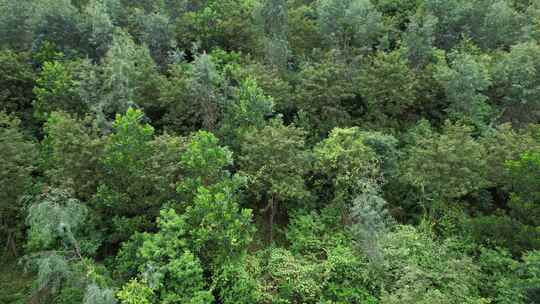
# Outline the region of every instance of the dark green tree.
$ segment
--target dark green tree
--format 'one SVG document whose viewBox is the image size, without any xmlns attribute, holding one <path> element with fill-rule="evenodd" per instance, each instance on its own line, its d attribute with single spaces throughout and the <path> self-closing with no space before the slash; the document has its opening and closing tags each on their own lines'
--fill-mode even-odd
<svg viewBox="0 0 540 304">
<path fill-rule="evenodd" d="M 18 255 L 18 246 L 22 239 L 24 218 L 23 205 L 22 197 L 26 192 L 32 182 L 32 174 L 35 169 L 35 159 L 37 152 L 35 145 L 23 135 L 20 124 L 20 120 L 3 112 L 0 112 L 0 156 L 2 160 L 0 163 L 0 180 L 1 184 L 0 197 L 0 237 L 6 249 L 10 254 Z"/>
<path fill-rule="evenodd" d="M 286 211 L 288 207 L 283 204 L 291 199 L 301 200 L 308 195 L 304 180 L 304 175 L 309 168 L 307 150 L 305 144 L 305 131 L 294 126 L 286 126 L 278 119 L 262 129 L 255 129 L 246 133 L 242 140 L 241 152 L 238 163 L 240 174 L 247 177 L 249 189 L 263 206 L 261 210 L 267 217 L 267 239 L 271 244 L 274 234 L 274 220 L 277 213 L 280 209 Z"/>
</svg>

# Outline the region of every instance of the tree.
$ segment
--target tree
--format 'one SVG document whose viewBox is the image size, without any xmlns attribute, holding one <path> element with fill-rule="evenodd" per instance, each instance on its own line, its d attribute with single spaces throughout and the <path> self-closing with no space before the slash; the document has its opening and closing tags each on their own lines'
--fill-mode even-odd
<svg viewBox="0 0 540 304">
<path fill-rule="evenodd" d="M 223 303 L 228 304 L 236 303 L 241 304 L 256 303 L 258 299 L 257 296 L 257 281 L 250 273 L 246 264 L 248 261 L 246 257 L 237 261 L 232 261 L 225 264 L 219 272 L 214 274 L 213 281 L 213 288 L 219 292 L 219 298 Z"/>
<path fill-rule="evenodd" d="M 116 0 L 91 0 L 84 6 L 82 18 L 83 20 L 79 25 L 85 37 L 88 41 L 88 47 L 87 54 L 96 61 L 101 60 L 107 52 L 112 44 L 114 31 L 113 12 L 111 7 Z"/>
<path fill-rule="evenodd" d="M 447 110 L 451 118 L 456 119 L 469 119 L 472 123 L 481 128 L 490 122 L 491 114 L 491 106 L 487 103 L 488 99 L 484 93 L 492 83 L 490 74 L 486 64 L 486 58 L 478 57 L 465 53 L 456 52 L 449 55 L 451 58 L 451 63 L 447 64 L 444 60 L 440 61 L 435 70 L 435 78 L 442 86 L 445 90 L 448 106 Z"/>
<path fill-rule="evenodd" d="M 73 58 L 80 54 L 84 54 L 87 49 L 87 44 L 79 27 L 81 20 L 81 14 L 74 5 L 68 0 L 41 0 L 34 2 L 34 14 L 31 15 L 30 22 L 34 39 L 33 44 L 39 49 L 44 43 L 51 43 L 57 47 L 57 50 L 64 54 L 69 58 Z"/>
<path fill-rule="evenodd" d="M 226 147 L 219 146 L 219 139 L 211 133 L 204 131 L 200 131 L 192 135 L 190 142 L 187 145 L 185 152 L 180 156 L 180 163 L 185 177 L 177 186 L 177 191 L 184 194 L 189 198 L 193 198 L 199 187 L 211 188 L 214 186 L 222 186 L 223 181 L 227 181 L 230 174 L 226 167 L 233 165 L 233 159 L 232 152 Z M 185 200 L 190 201 L 190 199 Z"/>
<path fill-rule="evenodd" d="M 117 245 L 121 241 L 126 240 L 135 232 L 142 231 L 153 227 L 153 221 L 157 216 L 162 205 L 178 198 L 175 189 L 175 185 L 180 175 L 180 154 L 184 147 L 182 140 L 165 135 L 154 139 L 154 128 L 148 124 L 143 123 L 144 112 L 129 108 L 125 115 L 118 115 L 113 125 L 114 133 L 109 136 L 105 143 L 103 156 L 100 161 L 104 171 L 94 198 L 95 205 L 103 220 L 102 226 L 108 230 L 108 242 L 113 245 Z"/>
<path fill-rule="evenodd" d="M 296 1 L 293 3 L 289 2 L 288 30 L 289 34 L 289 42 L 292 54 L 296 56 L 308 56 L 312 53 L 314 49 L 323 47 L 323 42 L 320 38 L 319 26 L 317 19 L 317 1 Z"/>
<path fill-rule="evenodd" d="M 193 80 L 191 89 L 194 95 L 196 104 L 201 108 L 202 127 L 210 131 L 214 131 L 220 118 L 220 115 L 222 107 L 222 96 L 219 90 L 220 85 L 222 81 L 221 76 L 217 70 L 215 65 L 210 56 L 206 54 L 202 54 L 197 57 L 193 64 L 192 76 Z"/>
<path fill-rule="evenodd" d="M 422 2 L 417 0 L 407 0 L 403 1 L 397 0 L 376 0 L 372 2 L 376 7 L 384 16 L 387 22 L 393 23 L 396 28 L 401 29 L 407 25 L 409 17 L 415 13 L 418 9 Z"/>
<path fill-rule="evenodd" d="M 64 62 L 55 61 L 44 63 L 41 71 L 36 80 L 36 85 L 33 91 L 36 97 L 34 104 L 34 115 L 41 120 L 46 120 L 51 112 L 56 111 L 62 111 L 74 114 L 82 115 L 86 112 L 85 105 L 82 101 L 80 95 L 78 76 L 80 73 L 79 69 L 87 67 L 84 63 L 74 62 Z"/>
<path fill-rule="evenodd" d="M 391 228 L 393 224 L 393 219 L 386 208 L 388 203 L 377 193 L 377 189 L 368 189 L 363 193 L 359 194 L 352 202 L 350 210 L 353 223 L 351 226 L 351 231 L 355 240 L 357 245 L 376 267 L 380 267 L 384 261 L 380 241 Z"/>
<path fill-rule="evenodd" d="M 143 245 L 139 250 L 139 255 L 144 264 L 141 265 L 140 271 L 149 270 L 142 275 L 145 276 L 150 288 L 157 294 L 161 303 L 172 303 L 180 301 L 190 303 L 204 303 L 203 300 L 212 301 L 213 297 L 206 287 L 203 276 L 203 269 L 200 260 L 191 252 L 187 249 L 185 235 L 188 231 L 184 219 L 172 210 L 163 210 L 158 225 L 160 229 L 158 233 L 146 235 Z M 149 302 L 156 303 L 155 299 Z"/>
<path fill-rule="evenodd" d="M 176 36 L 179 43 L 183 49 L 190 49 L 193 43 L 199 43 L 202 50 L 209 51 L 217 47 L 228 50 L 240 51 L 248 53 L 254 51 L 252 47 L 257 45 L 255 36 L 256 30 L 252 23 L 253 18 L 252 14 L 256 1 L 227 0 L 207 0 L 205 1 L 189 1 L 188 7 L 188 11 L 180 16 L 176 21 Z"/>
<path fill-rule="evenodd" d="M 267 213 L 267 224 L 268 234 L 267 241 L 273 242 L 274 218 L 281 204 L 288 199 L 302 199 L 308 195 L 303 178 L 308 169 L 308 161 L 305 143 L 305 131 L 294 126 L 286 126 L 278 119 L 269 125 L 259 130 L 255 129 L 247 133 L 242 140 L 241 152 L 238 163 L 240 174 L 247 177 L 250 189 L 264 205 L 262 211 Z"/>
<path fill-rule="evenodd" d="M 114 33 L 112 45 L 106 54 L 102 64 L 102 79 L 100 82 L 101 93 L 97 96 L 98 100 L 88 100 L 89 106 L 103 123 L 112 118 L 118 113 L 124 113 L 128 108 L 140 106 L 149 109 L 156 98 L 154 88 L 157 84 L 158 79 L 156 67 L 147 48 L 143 46 L 136 45 L 130 35 L 120 30 Z"/>
<path fill-rule="evenodd" d="M 538 81 L 538 75 L 540 75 L 540 60 L 538 59 L 540 54 L 540 46 L 534 42 L 528 42 L 514 45 L 509 53 L 505 53 L 500 60 L 495 63 L 492 74 L 493 76 L 493 85 L 496 95 L 501 101 L 504 119 L 518 126 L 522 126 L 528 123 L 537 121 L 539 116 L 540 84 Z"/>
<path fill-rule="evenodd" d="M 416 68 L 423 67 L 433 61 L 435 53 L 435 33 L 438 20 L 436 17 L 428 14 L 414 14 L 402 35 L 402 43 L 410 63 Z"/>
<path fill-rule="evenodd" d="M 170 67 L 170 77 L 160 85 L 161 89 L 160 104 L 164 107 L 166 112 L 163 118 L 164 122 L 170 125 L 174 131 L 182 131 L 186 133 L 196 131 L 202 128 L 208 131 L 217 131 L 222 119 L 225 103 L 224 87 L 225 85 L 223 77 L 218 69 L 214 59 L 211 55 L 204 53 L 196 56 L 193 62 L 189 64 L 185 63 L 176 63 Z"/>
<path fill-rule="evenodd" d="M 14 255 L 17 255 L 17 246 L 22 237 L 22 226 L 24 215 L 22 212 L 23 206 L 22 197 L 26 192 L 32 181 L 32 174 L 35 168 L 35 157 L 37 153 L 35 145 L 23 135 L 20 124 L 20 120 L 3 112 L 0 112 L 0 156 L 2 160 L 0 164 L 0 233 L 2 242 L 4 242 L 6 251 Z"/>
<path fill-rule="evenodd" d="M 537 144 L 529 148 L 516 160 L 508 160 L 506 164 L 510 171 L 511 181 L 511 188 L 514 192 L 509 201 L 510 213 L 513 217 L 525 225 L 538 228 L 540 225 L 540 208 L 537 206 L 540 201 L 540 188 L 535 181 L 539 179 L 540 159 L 540 148 L 538 144 L 540 143 L 540 132 L 537 130 L 536 138 Z"/>
<path fill-rule="evenodd" d="M 13 114 L 19 116 L 22 120 L 23 124 L 28 125 L 32 120 L 32 112 L 31 108 L 34 97 L 33 93 L 33 89 L 35 85 L 35 76 L 29 61 L 27 54 L 6 50 L 0 52 L 0 87 L 2 88 L 0 92 L 0 111 L 5 111 L 9 114 Z"/>
<path fill-rule="evenodd" d="M 474 33 L 472 35 L 480 47 L 487 49 L 494 49 L 508 47 L 520 41 L 522 33 L 522 28 L 525 20 L 523 15 L 518 12 L 507 0 L 496 0 L 494 1 L 488 1 L 488 7 L 482 7 L 478 9 L 484 10 L 483 22 L 476 30 L 473 28 Z M 482 5 L 482 0 L 481 2 L 477 5 Z"/>
<path fill-rule="evenodd" d="M 251 241 L 253 230 L 250 222 L 251 218 L 251 210 L 245 209 L 240 210 L 235 198 L 234 189 L 227 186 L 218 187 L 211 189 L 200 186 L 195 195 L 194 200 L 190 202 L 184 214 L 179 215 L 172 209 L 162 211 L 158 222 L 159 232 L 152 234 L 146 234 L 142 245 L 139 249 L 140 268 L 141 274 L 147 281 L 151 289 L 159 295 L 160 303 L 176 303 L 180 301 L 191 303 L 206 303 L 214 299 L 203 276 L 203 271 L 219 272 L 222 267 L 226 267 L 231 260 L 235 260 L 245 254 L 247 247 Z"/>
<path fill-rule="evenodd" d="M 408 67 L 409 63 L 403 56 L 402 52 L 398 51 L 389 53 L 379 52 L 369 60 L 367 66 L 361 69 L 357 78 L 360 95 L 366 100 L 367 106 L 367 116 L 374 120 L 376 125 L 396 126 L 398 120 L 405 120 L 407 115 L 407 110 L 415 104 L 418 86 L 416 76 L 412 70 Z"/>
<path fill-rule="evenodd" d="M 190 65 L 183 63 L 177 63 L 170 66 L 168 72 L 168 77 L 164 77 L 159 85 L 160 95 L 158 101 L 159 106 L 163 109 L 163 115 L 159 122 L 168 131 L 182 134 L 186 134 L 197 131 L 200 127 L 200 117 L 199 108 L 194 103 L 191 92 L 192 84 L 192 79 L 190 75 Z"/>
<path fill-rule="evenodd" d="M 527 37 L 538 40 L 540 37 L 540 30 L 539 32 L 538 27 L 540 20 L 540 2 L 535 0 L 530 2 L 529 5 L 525 11 L 524 15 L 526 20 L 523 26 L 523 31 L 526 36 Z"/>
<path fill-rule="evenodd" d="M 442 134 L 435 133 L 426 121 L 422 121 L 411 133 L 413 138 L 407 151 L 407 155 L 402 162 L 402 177 L 404 181 L 420 189 L 425 196 L 430 199 L 441 199 L 445 201 L 458 198 L 487 186 L 488 182 L 486 178 L 486 152 L 484 147 L 471 136 L 472 128 L 468 126 L 446 122 Z"/>
<path fill-rule="evenodd" d="M 287 63 L 289 54 L 288 31 L 288 7 L 286 1 L 282 0 L 265 0 L 263 3 L 259 13 L 262 20 L 262 27 L 264 36 L 265 52 L 266 61 L 272 66 L 280 70 L 287 68 Z"/>
<path fill-rule="evenodd" d="M 330 133 L 329 137 L 318 144 L 314 149 L 314 154 L 316 161 L 315 167 L 317 171 L 323 174 L 323 178 L 328 180 L 330 187 L 333 202 L 341 207 L 345 207 L 359 194 L 367 187 L 369 189 L 377 188 L 380 184 L 381 180 L 380 161 L 376 153 L 370 146 L 365 143 L 365 135 L 357 128 L 349 128 L 345 129 L 337 128 Z M 327 185 L 323 180 L 321 185 Z"/>
<path fill-rule="evenodd" d="M 36 197 L 34 202 L 28 210 L 27 224 L 29 229 L 27 247 L 33 253 L 26 257 L 29 265 L 35 267 L 37 271 L 35 295 L 38 301 L 54 296 L 58 302 L 69 301 L 75 301 L 83 303 L 96 303 L 111 304 L 115 303 L 111 289 L 106 286 L 103 270 L 92 263 L 87 257 L 94 254 L 99 244 L 92 222 L 92 216 L 90 210 L 78 200 L 72 198 L 69 191 L 53 188 L 48 192 Z"/>
<path fill-rule="evenodd" d="M 235 260 L 245 255 L 247 249 L 251 242 L 254 228 L 251 224 L 252 216 L 252 211 L 249 209 L 241 209 L 238 204 L 235 184 L 231 185 L 225 185 L 215 189 L 208 189 L 201 187 L 198 189 L 193 202 L 182 216 L 186 224 L 187 238 L 188 248 L 197 254 L 202 262 L 205 269 L 212 269 L 216 271 L 227 264 L 231 260 Z"/>
<path fill-rule="evenodd" d="M 103 157 L 104 149 L 104 140 L 96 126 L 94 121 L 89 117 L 82 119 L 78 119 L 64 112 L 54 112 L 50 114 L 44 126 L 44 130 L 45 136 L 42 142 L 42 162 L 41 166 L 49 184 L 56 187 L 73 189 L 76 197 L 85 201 L 91 199 L 95 193 L 100 180 L 104 172 L 99 160 Z"/>
<path fill-rule="evenodd" d="M 384 30 L 383 19 L 381 14 L 370 1 L 364 0 L 347 0 L 343 1 L 337 0 L 324 0 L 319 2 L 317 8 L 320 33 L 333 45 L 343 50 L 353 47 L 363 48 L 367 50 L 376 45 Z"/>
<path fill-rule="evenodd" d="M 24 0 L 16 2 L 9 0 L 2 0 L 0 3 L 0 36 L 4 38 L 0 43 L 2 49 L 10 48 L 14 50 L 28 50 L 32 43 L 33 36 L 32 26 L 28 16 L 32 16 L 35 12 L 35 1 L 29 0 Z"/>
<path fill-rule="evenodd" d="M 304 64 L 298 77 L 299 81 L 296 87 L 293 97 L 296 105 L 303 113 L 307 114 L 307 118 L 309 125 L 309 129 L 317 138 L 326 136 L 334 127 L 346 127 L 350 122 L 354 107 L 358 111 L 359 106 L 355 102 L 355 89 L 353 83 L 353 76 L 355 71 L 344 61 L 339 58 L 339 53 L 333 52 L 325 57 L 323 61 L 319 62 L 309 62 Z"/>
<path fill-rule="evenodd" d="M 169 57 L 176 44 L 174 37 L 174 25 L 170 17 L 160 12 L 145 13 L 143 10 L 137 9 L 131 14 L 129 22 L 135 37 L 140 43 L 146 45 L 149 49 L 153 59 L 161 67 L 165 67 L 169 62 Z"/>
<path fill-rule="evenodd" d="M 253 128 L 260 129 L 264 127 L 267 123 L 266 118 L 273 114 L 274 103 L 272 98 L 266 95 L 262 89 L 258 85 L 255 79 L 249 77 L 241 83 L 235 92 L 233 100 L 229 101 L 225 106 L 223 122 L 220 132 L 224 134 L 229 145 L 234 148 L 239 148 L 240 143 L 238 142 L 242 137 L 243 134 Z"/>
<path fill-rule="evenodd" d="M 485 148 L 487 153 L 487 175 L 492 186 L 500 187 L 504 189 L 512 185 L 512 175 L 506 163 L 510 162 L 518 161 L 525 152 L 539 146 L 535 139 L 535 130 L 533 127 L 524 129 L 518 129 L 512 128 L 511 124 L 507 123 L 496 127 L 495 132 L 491 132 L 480 138 L 480 141 Z"/>
<path fill-rule="evenodd" d="M 428 233 L 409 226 L 401 226 L 395 232 L 387 233 L 382 241 L 382 245 L 385 261 L 384 266 L 380 273 L 384 278 L 384 287 L 381 299 L 383 303 L 488 303 L 489 301 L 480 295 L 479 288 L 483 283 L 479 280 L 479 269 L 473 262 L 471 258 L 454 249 L 457 241 L 451 239 L 440 241 L 433 240 Z"/>
<path fill-rule="evenodd" d="M 467 26 L 471 24 L 470 19 L 472 17 L 476 17 L 481 20 L 478 15 L 474 15 L 473 11 L 475 4 L 472 2 L 461 0 L 453 1 L 427 0 L 423 2 L 423 7 L 426 13 L 435 17 L 438 21 L 436 25 L 435 36 L 435 44 L 436 46 L 445 50 L 450 50 L 461 40 L 462 36 L 469 34 Z M 480 11 L 480 17 L 482 14 Z"/>
</svg>

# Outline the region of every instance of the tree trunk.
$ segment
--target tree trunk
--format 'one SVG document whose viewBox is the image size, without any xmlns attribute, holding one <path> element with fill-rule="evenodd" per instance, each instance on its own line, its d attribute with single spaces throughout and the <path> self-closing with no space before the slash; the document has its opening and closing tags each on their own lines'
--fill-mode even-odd
<svg viewBox="0 0 540 304">
<path fill-rule="evenodd" d="M 268 224 L 267 222 L 268 228 L 268 242 L 270 245 L 273 241 L 273 229 L 274 219 L 276 211 L 275 204 L 275 200 L 274 195 L 271 195 L 269 201 L 268 208 L 267 206 L 268 212 Z"/>
</svg>

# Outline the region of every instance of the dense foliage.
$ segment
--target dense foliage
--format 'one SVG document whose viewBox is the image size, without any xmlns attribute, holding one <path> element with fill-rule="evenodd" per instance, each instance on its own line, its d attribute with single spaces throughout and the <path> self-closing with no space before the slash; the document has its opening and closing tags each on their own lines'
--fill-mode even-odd
<svg viewBox="0 0 540 304">
<path fill-rule="evenodd" d="M 0 230 L 1 254 L 0 303 L 168 304 L 335 303 L 540 304 L 540 0 L 0 0 Z"/>
</svg>

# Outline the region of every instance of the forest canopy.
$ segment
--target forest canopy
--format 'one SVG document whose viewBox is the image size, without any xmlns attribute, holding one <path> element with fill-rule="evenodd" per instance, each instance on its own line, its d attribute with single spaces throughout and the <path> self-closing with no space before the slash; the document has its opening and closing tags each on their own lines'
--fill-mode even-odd
<svg viewBox="0 0 540 304">
<path fill-rule="evenodd" d="M 117 304 L 268 304 L 272 303 L 363 304 L 540 304 L 540 0 L 0 0 L 0 261 L 0 303 Z"/>
</svg>

